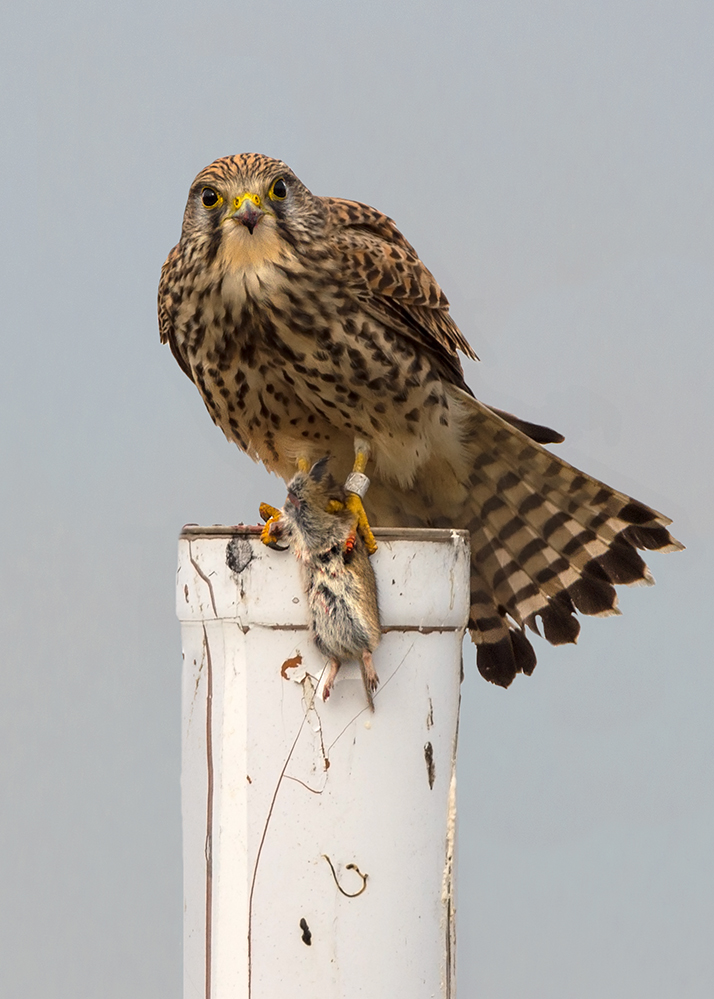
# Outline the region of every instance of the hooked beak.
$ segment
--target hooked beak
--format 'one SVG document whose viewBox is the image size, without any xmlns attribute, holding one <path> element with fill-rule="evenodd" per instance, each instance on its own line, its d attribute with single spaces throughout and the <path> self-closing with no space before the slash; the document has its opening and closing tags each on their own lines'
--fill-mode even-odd
<svg viewBox="0 0 714 999">
<path fill-rule="evenodd" d="M 263 218 L 265 214 L 261 206 L 260 196 L 253 194 L 247 193 L 235 199 L 235 211 L 230 217 L 245 226 L 252 236 L 255 228 Z"/>
<path fill-rule="evenodd" d="M 287 499 L 298 511 L 301 507 L 301 502 L 295 494 L 289 491 L 287 495 Z"/>
</svg>

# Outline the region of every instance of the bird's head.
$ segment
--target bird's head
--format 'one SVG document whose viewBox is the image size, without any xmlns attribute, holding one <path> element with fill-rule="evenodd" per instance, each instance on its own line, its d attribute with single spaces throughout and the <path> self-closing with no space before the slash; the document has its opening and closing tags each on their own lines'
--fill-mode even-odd
<svg viewBox="0 0 714 999">
<path fill-rule="evenodd" d="M 264 263 L 277 262 L 299 244 L 310 240 L 324 224 L 324 208 L 284 162 L 258 154 L 241 154 L 216 160 L 199 173 L 191 187 L 184 217 L 182 241 L 199 242 L 205 246 L 211 259 L 223 258 L 227 265 L 242 268 L 257 267 Z"/>
</svg>

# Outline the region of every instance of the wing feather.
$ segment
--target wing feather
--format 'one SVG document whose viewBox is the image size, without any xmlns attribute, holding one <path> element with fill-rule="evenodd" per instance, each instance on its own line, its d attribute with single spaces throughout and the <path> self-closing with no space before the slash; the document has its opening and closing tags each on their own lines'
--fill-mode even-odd
<svg viewBox="0 0 714 999">
<path fill-rule="evenodd" d="M 158 293 L 158 314 L 160 338 L 161 343 L 168 344 L 174 357 L 183 371 L 191 381 L 194 381 L 189 364 L 179 348 L 174 327 L 174 314 L 175 304 L 172 289 L 176 288 L 175 270 L 181 259 L 180 249 L 178 244 L 170 252 L 162 267 Z"/>
<path fill-rule="evenodd" d="M 434 277 L 390 218 L 370 206 L 341 199 L 325 198 L 329 221 L 327 235 L 331 243 L 343 286 L 347 285 L 365 310 L 397 333 L 407 337 L 440 358 L 455 383 L 464 388 L 463 373 L 458 356 L 458 351 L 473 359 L 478 357 L 449 314 L 449 302 Z"/>
</svg>

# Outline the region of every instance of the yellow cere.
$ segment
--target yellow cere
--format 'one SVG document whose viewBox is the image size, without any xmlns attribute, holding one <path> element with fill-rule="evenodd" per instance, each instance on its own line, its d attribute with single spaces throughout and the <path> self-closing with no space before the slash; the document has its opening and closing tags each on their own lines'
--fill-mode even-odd
<svg viewBox="0 0 714 999">
<path fill-rule="evenodd" d="M 234 199 L 233 205 L 235 210 L 238 211 L 244 202 L 248 200 L 254 203 L 259 209 L 261 206 L 261 200 L 260 196 L 251 192 L 245 192 Z"/>
</svg>

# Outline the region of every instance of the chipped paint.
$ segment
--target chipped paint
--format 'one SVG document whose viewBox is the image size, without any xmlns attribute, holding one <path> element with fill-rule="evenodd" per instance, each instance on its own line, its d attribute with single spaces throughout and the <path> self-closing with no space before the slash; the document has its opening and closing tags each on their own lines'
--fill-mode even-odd
<svg viewBox="0 0 714 999">
<path fill-rule="evenodd" d="M 444 999 L 454 999 L 456 986 L 456 916 L 454 896 L 454 867 L 456 836 L 456 758 L 454 753 L 449 791 L 445 859 L 442 890 L 443 922 L 445 949 L 443 988 Z"/>
<path fill-rule="evenodd" d="M 302 664 L 303 661 L 302 656 L 298 651 L 295 655 L 285 660 L 282 664 L 280 672 L 283 679 L 288 679 L 287 671 L 295 668 Z"/>
<path fill-rule="evenodd" d="M 435 773 L 434 752 L 432 742 L 427 742 L 424 747 L 424 756 L 426 764 L 428 782 L 430 790 L 433 789 L 436 774 Z"/>
<path fill-rule="evenodd" d="M 299 567 L 289 554 L 269 551 L 260 544 L 256 528 L 188 528 L 181 542 L 176 597 L 184 647 L 184 738 L 182 784 L 185 856 L 185 994 L 205 997 L 282 995 L 287 981 L 295 998 L 356 999 L 363 995 L 427 995 L 436 999 L 454 999 L 455 923 L 452 886 L 455 821 L 453 766 L 460 686 L 461 641 L 468 613 L 466 538 L 449 532 L 392 532 L 375 557 L 385 635 L 374 659 L 382 680 L 373 717 L 365 710 L 358 667 L 344 669 L 327 703 L 322 702 L 320 685 L 325 665 L 309 637 Z M 423 747 L 426 780 L 404 780 L 414 766 L 413 747 Z M 237 537 L 233 550 L 233 566 L 227 560 L 227 545 Z"/>
</svg>

